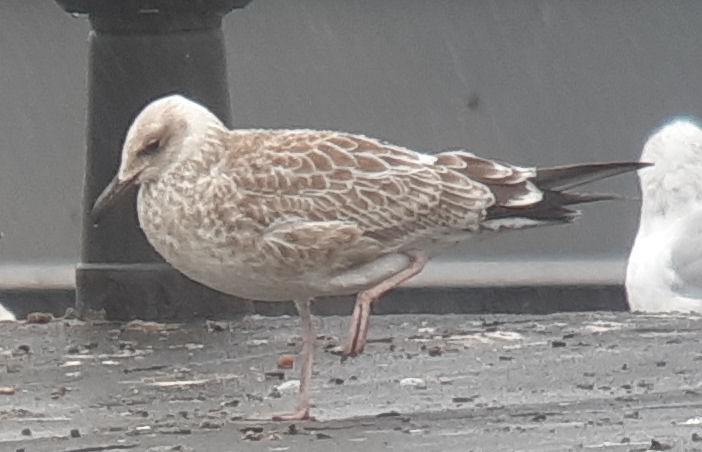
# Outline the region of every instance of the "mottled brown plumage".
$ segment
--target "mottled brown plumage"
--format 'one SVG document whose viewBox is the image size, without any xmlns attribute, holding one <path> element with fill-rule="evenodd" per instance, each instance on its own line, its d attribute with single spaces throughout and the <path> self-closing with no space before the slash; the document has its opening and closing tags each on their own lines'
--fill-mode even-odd
<svg viewBox="0 0 702 452">
<path fill-rule="evenodd" d="M 420 272 L 430 256 L 445 247 L 484 231 L 494 231 L 570 221 L 574 214 L 566 205 L 609 198 L 605 196 L 569 193 L 564 190 L 595 179 L 639 168 L 639 163 L 601 164 L 540 170 L 497 163 L 463 151 L 449 151 L 430 156 L 361 135 L 330 131 L 302 130 L 228 130 L 211 112 L 199 105 L 176 94 L 151 103 L 137 116 L 126 137 L 118 175 L 95 204 L 96 218 L 126 185 L 140 184 L 137 203 L 139 222 L 150 243 L 170 264 L 194 280 L 221 291 L 241 297 L 267 301 L 296 300 L 305 326 L 305 364 L 303 371 L 300 406 L 293 418 L 308 416 L 313 334 L 309 317 L 309 300 L 317 296 L 359 293 L 345 351 L 354 354 L 364 349 L 370 306 L 382 293 Z"/>
</svg>

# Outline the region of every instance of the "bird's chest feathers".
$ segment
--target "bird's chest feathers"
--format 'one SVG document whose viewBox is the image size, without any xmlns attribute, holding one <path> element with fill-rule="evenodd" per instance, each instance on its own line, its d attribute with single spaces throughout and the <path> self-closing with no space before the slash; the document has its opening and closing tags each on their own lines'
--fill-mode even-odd
<svg viewBox="0 0 702 452">
<path fill-rule="evenodd" d="M 137 207 L 140 225 L 152 245 L 168 260 L 184 256 L 217 259 L 228 259 L 235 251 L 251 241 L 250 236 L 256 229 L 244 224 L 247 220 L 242 216 L 237 216 L 237 198 L 235 190 L 229 190 L 225 185 L 208 182 L 207 178 L 180 176 L 166 174 L 157 181 L 142 186 L 138 195 Z"/>
</svg>

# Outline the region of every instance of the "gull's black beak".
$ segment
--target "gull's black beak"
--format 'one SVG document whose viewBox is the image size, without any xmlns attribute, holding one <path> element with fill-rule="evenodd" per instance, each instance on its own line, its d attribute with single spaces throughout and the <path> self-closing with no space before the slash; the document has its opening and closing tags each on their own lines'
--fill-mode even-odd
<svg viewBox="0 0 702 452">
<path fill-rule="evenodd" d="M 136 186 L 135 182 L 136 178 L 120 181 L 116 175 L 98 197 L 95 202 L 90 213 L 91 218 L 94 224 L 98 224 L 105 212 L 107 211 L 128 193 Z"/>
</svg>

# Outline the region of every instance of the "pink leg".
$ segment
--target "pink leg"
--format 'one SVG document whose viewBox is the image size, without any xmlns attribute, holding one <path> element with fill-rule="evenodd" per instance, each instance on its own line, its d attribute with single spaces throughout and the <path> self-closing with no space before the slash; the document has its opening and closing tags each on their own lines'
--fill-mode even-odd
<svg viewBox="0 0 702 452">
<path fill-rule="evenodd" d="M 310 308 L 311 300 L 306 300 L 302 301 L 296 300 L 295 304 L 299 314 L 302 326 L 302 363 L 298 404 L 296 410 L 291 412 L 277 413 L 271 415 L 266 419 L 271 419 L 275 421 L 300 420 L 308 420 L 315 419 L 309 414 L 310 408 L 310 393 L 315 345 L 316 335 L 313 328 Z M 250 420 L 265 420 L 267 417 L 249 417 Z"/>
<path fill-rule="evenodd" d="M 411 259 L 409 265 L 404 269 L 379 283 L 379 284 L 359 293 L 356 302 L 349 327 L 349 334 L 343 350 L 343 355 L 355 355 L 361 353 L 365 347 L 369 323 L 371 307 L 381 295 L 421 272 L 429 259 L 425 252 L 418 251 L 408 251 L 404 253 Z"/>
</svg>

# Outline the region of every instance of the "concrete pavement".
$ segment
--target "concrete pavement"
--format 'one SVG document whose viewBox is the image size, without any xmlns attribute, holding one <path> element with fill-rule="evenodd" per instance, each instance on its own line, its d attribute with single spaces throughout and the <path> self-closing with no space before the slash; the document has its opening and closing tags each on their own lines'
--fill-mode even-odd
<svg viewBox="0 0 702 452">
<path fill-rule="evenodd" d="M 345 360 L 332 353 L 346 327 L 346 317 L 317 317 L 320 336 L 313 393 L 314 412 L 319 421 L 287 423 L 243 421 L 242 415 L 289 409 L 295 404 L 294 390 L 275 387 L 297 377 L 297 370 L 281 370 L 275 365 L 278 355 L 298 352 L 297 318 L 249 316 L 234 321 L 194 322 L 185 324 L 90 322 L 58 319 L 46 324 L 0 323 L 0 446 L 1 451 L 193 450 L 198 451 L 326 451 L 330 450 L 475 451 L 581 451 L 702 450 L 702 316 L 590 312 L 543 315 L 379 315 L 372 318 L 371 343 L 363 355 Z"/>
</svg>

